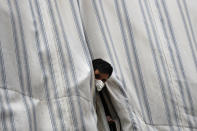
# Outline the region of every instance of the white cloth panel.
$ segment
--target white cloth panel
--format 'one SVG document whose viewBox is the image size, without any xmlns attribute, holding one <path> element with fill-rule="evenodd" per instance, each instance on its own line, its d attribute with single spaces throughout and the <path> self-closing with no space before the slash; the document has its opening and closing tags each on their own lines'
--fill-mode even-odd
<svg viewBox="0 0 197 131">
<path fill-rule="evenodd" d="M 103 108 L 96 93 L 92 65 L 92 60 L 96 58 L 101 58 L 111 63 L 114 68 L 112 76 L 107 82 L 108 97 L 116 113 L 120 123 L 120 130 L 125 131 L 137 130 L 142 131 L 193 131 L 197 130 L 197 48 L 197 0 L 76 0 L 0 0 L 0 131 L 105 131 L 109 130 L 104 113 Z"/>
</svg>

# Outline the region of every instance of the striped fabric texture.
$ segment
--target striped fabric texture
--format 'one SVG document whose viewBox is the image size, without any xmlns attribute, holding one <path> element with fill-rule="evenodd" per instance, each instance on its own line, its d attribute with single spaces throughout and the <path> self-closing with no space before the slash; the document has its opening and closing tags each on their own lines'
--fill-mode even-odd
<svg viewBox="0 0 197 131">
<path fill-rule="evenodd" d="M 117 126 L 119 131 L 197 131 L 197 15 L 197 0 L 0 0 L 0 131 L 109 131 L 102 104 L 95 88 L 95 82 L 92 65 L 92 60 L 96 58 L 101 58 L 109 62 L 115 70 L 110 78 L 106 83 L 107 87 L 107 95 L 105 95 L 108 104 L 113 111 Z"/>
</svg>

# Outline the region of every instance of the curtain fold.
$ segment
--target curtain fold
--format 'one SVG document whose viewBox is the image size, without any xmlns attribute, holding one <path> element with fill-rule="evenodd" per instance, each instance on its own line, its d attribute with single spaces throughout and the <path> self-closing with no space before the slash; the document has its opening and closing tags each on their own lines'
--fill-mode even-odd
<svg viewBox="0 0 197 131">
<path fill-rule="evenodd" d="M 197 26 L 196 22 L 197 18 L 197 1 L 193 0 L 188 1 L 184 0 L 69 0 L 0 0 L 0 131 L 98 131 L 105 131 L 109 130 L 101 101 L 95 88 L 94 75 L 92 65 L 92 60 L 96 58 L 101 58 L 109 62 L 113 66 L 114 71 L 111 77 L 107 82 L 107 100 L 113 107 L 119 120 L 120 130 L 125 131 L 131 131 L 135 130 L 148 131 L 156 130 L 160 131 L 197 130 L 197 48 Z"/>
</svg>

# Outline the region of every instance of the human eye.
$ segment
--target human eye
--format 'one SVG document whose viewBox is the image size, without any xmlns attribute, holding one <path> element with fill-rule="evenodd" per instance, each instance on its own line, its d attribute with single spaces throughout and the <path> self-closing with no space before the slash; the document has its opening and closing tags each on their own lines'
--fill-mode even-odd
<svg viewBox="0 0 197 131">
<path fill-rule="evenodd" d="M 98 79 L 100 78 L 100 75 L 99 74 L 95 74 L 95 78 Z"/>
</svg>

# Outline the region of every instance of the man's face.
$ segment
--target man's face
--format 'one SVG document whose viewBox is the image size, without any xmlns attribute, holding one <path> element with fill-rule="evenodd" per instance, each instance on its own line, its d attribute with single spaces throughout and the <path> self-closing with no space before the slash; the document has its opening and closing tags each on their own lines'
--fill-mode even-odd
<svg viewBox="0 0 197 131">
<path fill-rule="evenodd" d="M 103 81 L 105 83 L 109 77 L 109 74 L 107 74 L 99 72 L 99 70 L 97 68 L 94 72 L 95 76 L 95 79 Z"/>
</svg>

